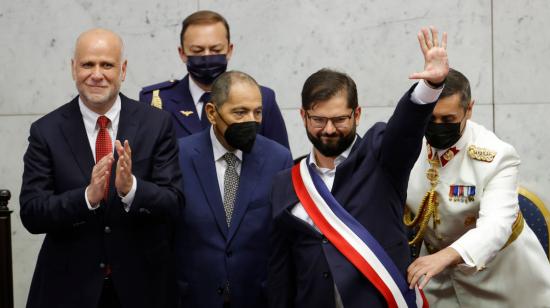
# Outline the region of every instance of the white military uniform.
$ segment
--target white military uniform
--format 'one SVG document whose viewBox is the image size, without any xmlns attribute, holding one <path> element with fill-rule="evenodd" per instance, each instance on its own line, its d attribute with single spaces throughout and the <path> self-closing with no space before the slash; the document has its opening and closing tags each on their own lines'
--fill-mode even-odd
<svg viewBox="0 0 550 308">
<path fill-rule="evenodd" d="M 431 186 L 426 176 L 426 172 L 430 167 L 428 155 L 438 155 L 441 163 L 439 170 L 439 182 L 436 187 L 440 222 L 434 229 L 432 220 L 429 221 L 420 255 L 426 255 L 450 246 L 457 250 L 466 263 L 448 268 L 432 279 L 424 289 L 431 307 L 550 307 L 550 264 L 541 246 L 532 230 L 524 223 L 518 237 L 506 247 L 504 246 L 512 234 L 512 228 L 519 212 L 517 189 L 517 177 L 520 160 L 514 148 L 496 137 L 491 131 L 476 123 L 468 120 L 463 134 L 457 143 L 448 150 L 433 150 L 426 143 L 410 175 L 408 191 L 407 206 L 416 215 L 423 197 Z M 475 149 L 480 153 L 495 154 L 492 161 L 468 154 L 468 149 Z"/>
</svg>

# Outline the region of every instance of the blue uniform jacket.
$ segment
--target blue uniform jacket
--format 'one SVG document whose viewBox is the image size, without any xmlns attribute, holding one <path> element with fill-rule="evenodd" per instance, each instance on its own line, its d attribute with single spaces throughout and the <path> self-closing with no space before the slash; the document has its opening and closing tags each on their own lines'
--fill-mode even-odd
<svg viewBox="0 0 550 308">
<path fill-rule="evenodd" d="M 159 90 L 159 96 L 162 102 L 162 108 L 172 114 L 176 135 L 178 139 L 201 131 L 209 126 L 205 120 L 202 124 L 197 114 L 196 108 L 189 89 L 189 74 L 182 79 L 169 81 L 145 87 L 140 91 L 139 100 L 144 103 L 151 104 L 153 91 Z M 259 130 L 259 134 L 275 141 L 289 149 L 288 137 L 284 121 L 280 110 L 277 104 L 274 91 L 269 88 L 261 86 L 262 103 L 263 107 L 262 116 L 262 122 Z"/>
</svg>

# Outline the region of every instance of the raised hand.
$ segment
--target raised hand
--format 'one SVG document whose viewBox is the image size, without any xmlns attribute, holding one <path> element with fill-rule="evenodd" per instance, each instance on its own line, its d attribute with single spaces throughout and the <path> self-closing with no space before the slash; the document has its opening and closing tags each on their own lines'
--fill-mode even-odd
<svg viewBox="0 0 550 308">
<path fill-rule="evenodd" d="M 124 142 L 124 147 L 119 140 L 115 140 L 115 148 L 119 157 L 116 167 L 115 187 L 119 195 L 124 196 L 131 190 L 133 182 L 132 170 L 132 166 L 131 149 L 128 141 L 126 139 Z"/>
<path fill-rule="evenodd" d="M 435 27 L 431 26 L 430 29 L 423 27 L 417 36 L 425 60 L 424 71 L 414 73 L 409 76 L 410 79 L 423 79 L 432 84 L 437 85 L 443 83 L 448 73 L 449 69 L 448 59 L 446 50 L 447 44 L 447 33 L 443 32 L 441 43 L 439 41 L 438 32 Z M 430 31 L 431 33 L 431 39 L 430 36 Z"/>
<path fill-rule="evenodd" d="M 114 162 L 114 158 L 112 152 L 102 158 L 93 168 L 90 183 L 87 188 L 87 197 L 89 202 L 92 207 L 96 207 L 102 199 L 103 199 L 112 164 Z"/>
</svg>

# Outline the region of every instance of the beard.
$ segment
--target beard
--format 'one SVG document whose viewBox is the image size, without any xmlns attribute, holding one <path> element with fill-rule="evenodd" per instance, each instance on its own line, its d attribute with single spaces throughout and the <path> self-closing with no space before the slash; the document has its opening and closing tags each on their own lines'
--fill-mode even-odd
<svg viewBox="0 0 550 308">
<path fill-rule="evenodd" d="M 118 94 L 118 92 L 113 89 L 110 89 L 104 93 L 92 93 L 88 91 L 83 91 L 79 94 L 83 97 L 85 101 L 94 106 L 100 107 L 108 104 L 112 102 L 117 99 L 116 98 Z"/>
<path fill-rule="evenodd" d="M 352 144 L 355 139 L 356 131 L 356 127 L 354 123 L 352 130 L 346 135 L 338 131 L 334 132 L 333 134 L 329 134 L 320 132 L 315 136 L 306 129 L 306 131 L 308 138 L 316 149 L 323 155 L 327 157 L 336 157 L 342 153 Z M 323 142 L 322 137 L 331 137 L 335 139 L 329 140 L 327 142 Z"/>
</svg>

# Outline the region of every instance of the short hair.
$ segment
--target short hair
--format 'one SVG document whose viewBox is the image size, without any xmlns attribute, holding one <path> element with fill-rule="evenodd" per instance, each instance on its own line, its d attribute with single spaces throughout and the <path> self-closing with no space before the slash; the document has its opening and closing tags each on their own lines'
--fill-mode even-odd
<svg viewBox="0 0 550 308">
<path fill-rule="evenodd" d="M 215 79 L 212 85 L 211 90 L 211 100 L 217 108 L 221 108 L 222 105 L 228 100 L 230 93 L 231 88 L 233 84 L 240 83 L 247 83 L 256 87 L 261 94 L 260 88 L 257 82 L 249 75 L 243 72 L 234 70 L 225 72 Z"/>
<path fill-rule="evenodd" d="M 471 100 L 471 93 L 470 84 L 467 78 L 460 72 L 454 69 L 450 68 L 447 76 L 445 81 L 445 85 L 443 90 L 439 98 L 440 99 L 452 96 L 459 93 L 461 107 L 466 110 Z"/>
<path fill-rule="evenodd" d="M 307 110 L 314 108 L 317 103 L 328 100 L 345 90 L 347 96 L 347 104 L 349 108 L 355 109 L 358 105 L 357 90 L 356 85 L 352 78 L 345 73 L 333 70 L 327 68 L 323 68 L 315 73 L 308 77 L 304 84 L 301 95 L 302 97 L 302 109 Z"/>
<path fill-rule="evenodd" d="M 185 18 L 182 23 L 182 28 L 180 34 L 180 39 L 181 47 L 183 48 L 184 35 L 188 27 L 192 25 L 205 25 L 214 24 L 220 22 L 223 24 L 226 30 L 226 36 L 229 43 L 230 41 L 230 29 L 228 24 L 225 18 L 220 14 L 213 11 L 206 10 L 202 10 L 194 13 Z"/>
</svg>

